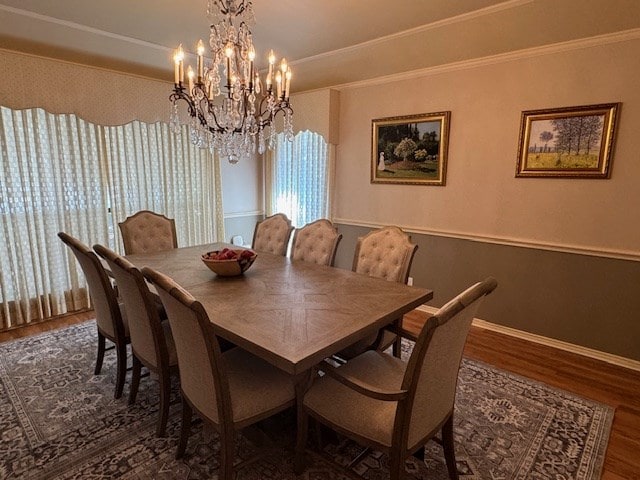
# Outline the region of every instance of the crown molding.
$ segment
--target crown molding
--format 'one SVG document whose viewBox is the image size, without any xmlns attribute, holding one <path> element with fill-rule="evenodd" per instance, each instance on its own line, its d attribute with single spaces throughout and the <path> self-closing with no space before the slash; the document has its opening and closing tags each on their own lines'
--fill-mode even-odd
<svg viewBox="0 0 640 480">
<path fill-rule="evenodd" d="M 84 25 L 74 22 L 36 13 L 31 11 L 4 5 L 0 5 L 0 11 L 4 11 L 10 13 L 37 20 L 92 34 L 117 40 L 165 52 L 171 53 L 174 50 L 165 46 L 131 37 L 110 32 Z"/>
<path fill-rule="evenodd" d="M 640 252 L 627 250 L 590 247 L 578 245 L 550 243 L 511 237 L 494 237 L 480 234 L 434 229 L 428 229 L 423 227 L 406 225 L 397 225 L 406 232 L 448 238 L 452 238 L 484 243 L 517 247 L 582 255 L 629 261 L 640 262 Z M 371 228 L 380 228 L 382 225 L 376 223 L 340 218 L 334 218 L 333 223 Z"/>
<path fill-rule="evenodd" d="M 640 39 L 640 27 L 622 31 L 547 45 L 529 48 L 483 57 L 440 65 L 358 81 L 335 85 L 328 88 L 343 90 L 378 85 L 458 71 L 542 56 L 601 46 L 616 43 L 631 41 Z"/>
<path fill-rule="evenodd" d="M 463 22 L 473 19 L 494 14 L 498 12 L 522 6 L 533 2 L 535 0 L 508 0 L 501 3 L 430 23 L 363 42 L 334 50 L 307 57 L 290 62 L 293 66 L 307 62 L 352 52 L 364 48 L 381 44 L 395 39 L 413 35 L 436 29 L 445 26 Z"/>
</svg>

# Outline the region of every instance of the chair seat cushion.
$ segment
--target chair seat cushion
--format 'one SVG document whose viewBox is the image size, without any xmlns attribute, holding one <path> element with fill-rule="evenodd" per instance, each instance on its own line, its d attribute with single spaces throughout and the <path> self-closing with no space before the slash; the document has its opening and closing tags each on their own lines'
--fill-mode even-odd
<svg viewBox="0 0 640 480">
<path fill-rule="evenodd" d="M 222 354 L 223 360 L 227 371 L 234 423 L 239 423 L 273 410 L 277 410 L 283 405 L 295 400 L 295 392 L 293 378 L 281 370 L 240 348 L 234 348 Z"/>
<path fill-rule="evenodd" d="M 373 399 L 365 396 L 326 375 L 316 380 L 305 396 L 304 406 L 330 423 L 378 444 L 389 447 L 391 446 L 397 403 Z M 368 351 L 349 361 L 338 369 L 346 374 L 383 389 L 400 390 L 407 363 L 392 356 L 376 351 Z"/>
</svg>

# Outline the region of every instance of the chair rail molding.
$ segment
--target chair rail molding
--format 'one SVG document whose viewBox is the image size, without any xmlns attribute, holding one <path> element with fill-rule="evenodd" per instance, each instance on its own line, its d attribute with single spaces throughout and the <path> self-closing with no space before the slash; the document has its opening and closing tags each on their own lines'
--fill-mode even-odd
<svg viewBox="0 0 640 480">
<path fill-rule="evenodd" d="M 239 218 L 245 217 L 260 216 L 264 216 L 265 214 L 264 210 L 252 210 L 254 211 L 227 212 L 224 213 L 224 219 Z"/>
<path fill-rule="evenodd" d="M 518 247 L 590 256 L 631 261 L 640 262 L 640 252 L 627 250 L 554 243 L 509 237 L 494 237 L 480 234 L 434 229 L 429 229 L 422 227 L 407 225 L 397 225 L 405 231 L 413 233 L 434 236 L 467 240 L 476 242 Z M 377 223 L 341 218 L 333 218 L 335 224 L 372 228 L 379 228 L 383 225 Z"/>
</svg>

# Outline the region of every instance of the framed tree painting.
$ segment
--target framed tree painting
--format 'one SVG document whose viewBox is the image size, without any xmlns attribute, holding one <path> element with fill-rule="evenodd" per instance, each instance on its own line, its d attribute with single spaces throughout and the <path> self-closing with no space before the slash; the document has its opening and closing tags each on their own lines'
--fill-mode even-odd
<svg viewBox="0 0 640 480">
<path fill-rule="evenodd" d="M 445 186 L 450 112 L 443 112 L 384 118 L 372 120 L 371 183 L 387 183 Z"/>
<path fill-rule="evenodd" d="M 583 178 L 609 178 L 611 171 L 611 161 L 617 115 L 620 103 L 605 104 L 527 111 L 522 112 L 518 157 L 515 177 L 560 177 Z"/>
</svg>

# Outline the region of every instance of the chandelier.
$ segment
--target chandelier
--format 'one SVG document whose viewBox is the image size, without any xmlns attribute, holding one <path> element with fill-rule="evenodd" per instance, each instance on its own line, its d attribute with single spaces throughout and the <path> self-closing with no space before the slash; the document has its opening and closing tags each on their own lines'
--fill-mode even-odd
<svg viewBox="0 0 640 480">
<path fill-rule="evenodd" d="M 254 48 L 250 29 L 255 23 L 252 2 L 248 0 L 208 0 L 207 15 L 211 23 L 209 42 L 211 50 L 211 59 L 205 63 L 205 48 L 201 39 L 196 46 L 197 62 L 195 71 L 189 64 L 187 71 L 187 82 L 185 86 L 184 51 L 181 44 L 174 53 L 174 88 L 170 98 L 172 103 L 171 126 L 174 132 L 179 131 L 178 101 L 186 102 L 188 113 L 191 118 L 191 141 L 201 148 L 207 147 L 212 151 L 216 150 L 231 163 L 237 163 L 239 159 L 274 148 L 276 137 L 275 117 L 279 113 L 283 114 L 283 130 L 288 141 L 293 139 L 292 110 L 289 100 L 292 73 L 284 57 L 278 66 L 272 49 L 268 58 L 269 63 L 264 85 L 255 64 L 256 52 Z"/>
</svg>

